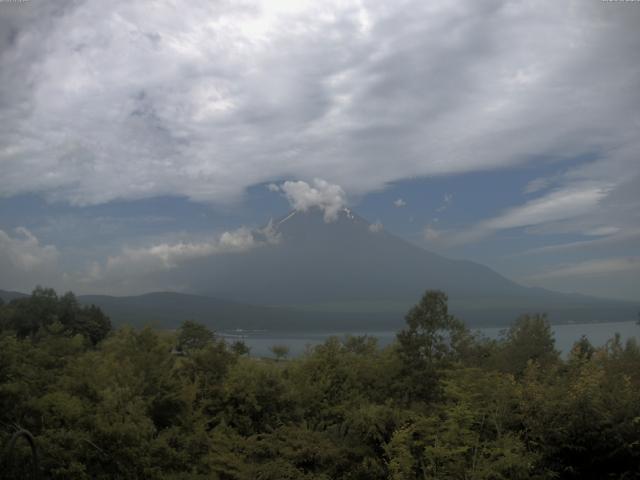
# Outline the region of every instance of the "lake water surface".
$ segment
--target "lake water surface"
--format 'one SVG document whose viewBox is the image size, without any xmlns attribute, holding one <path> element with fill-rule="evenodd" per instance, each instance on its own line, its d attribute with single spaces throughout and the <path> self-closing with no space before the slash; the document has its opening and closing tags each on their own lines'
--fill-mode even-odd
<svg viewBox="0 0 640 480">
<path fill-rule="evenodd" d="M 256 357 L 273 357 L 270 348 L 275 345 L 286 345 L 290 350 L 289 356 L 294 357 L 303 354 L 307 348 L 323 343 L 328 338 L 332 336 L 342 337 L 346 335 L 368 335 L 377 338 L 379 346 L 385 346 L 389 344 L 395 339 L 396 331 L 374 331 L 370 332 L 355 331 L 351 332 L 247 332 L 219 332 L 227 341 L 242 340 L 250 349 L 250 355 Z M 573 324 L 563 325 L 551 325 L 556 344 L 556 348 L 565 354 L 569 352 L 574 342 L 584 334 L 594 346 L 603 346 L 616 332 L 620 334 L 623 342 L 632 337 L 640 338 L 640 326 L 633 322 L 614 322 L 608 323 Z M 504 327 L 477 328 L 482 334 L 490 338 L 498 338 Z"/>
</svg>

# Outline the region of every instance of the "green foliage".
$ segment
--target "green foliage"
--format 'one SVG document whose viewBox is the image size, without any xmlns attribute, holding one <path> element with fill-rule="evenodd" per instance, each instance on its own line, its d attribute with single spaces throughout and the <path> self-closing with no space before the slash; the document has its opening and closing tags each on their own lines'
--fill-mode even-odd
<svg viewBox="0 0 640 480">
<path fill-rule="evenodd" d="M 231 349 L 236 355 L 240 356 L 245 355 L 249 355 L 250 351 L 250 348 L 242 341 L 236 341 L 231 344 Z"/>
<path fill-rule="evenodd" d="M 0 330 L 7 330 L 14 331 L 18 338 L 30 337 L 35 340 L 38 336 L 53 334 L 72 336 L 81 334 L 94 346 L 106 337 L 111 330 L 111 323 L 108 317 L 95 305 L 81 306 L 73 293 L 69 292 L 59 298 L 53 289 L 37 287 L 29 297 L 14 300 L 4 307 L 0 316 Z"/>
<path fill-rule="evenodd" d="M 213 342 L 216 336 L 205 325 L 192 321 L 188 320 L 183 322 L 179 330 L 177 342 L 177 349 L 184 353 L 188 353 L 205 348 L 205 347 Z"/>
<path fill-rule="evenodd" d="M 503 370 L 518 375 L 522 375 L 529 363 L 534 362 L 544 368 L 550 368 L 559 361 L 559 352 L 555 350 L 555 344 L 550 324 L 545 315 L 537 314 L 533 315 L 522 315 L 503 335 L 503 341 L 501 351 L 496 358 L 498 367 Z"/>
<path fill-rule="evenodd" d="M 303 356 L 284 362 L 248 357 L 246 348 L 227 344 L 201 325 L 186 321 L 178 332 L 121 329 L 105 336 L 101 331 L 101 313 L 79 306 L 71 293 L 59 297 L 51 290 L 37 289 L 32 297 L 0 306 L 0 447 L 18 427 L 33 432 L 40 450 L 43 473 L 47 479 L 326 479 L 349 480 L 428 479 L 640 479 L 640 349 L 634 339 L 624 343 L 615 335 L 604 348 L 594 348 L 585 338 L 578 340 L 565 362 L 555 350 L 548 323 L 542 315 L 520 318 L 498 342 L 474 337 L 448 313 L 445 294 L 429 291 L 407 316 L 407 325 L 393 345 L 380 349 L 373 337 L 332 337 Z M 0 467 L 4 477 L 11 478 L 13 469 L 25 464 L 28 451 L 23 444 Z"/>
<path fill-rule="evenodd" d="M 289 347 L 285 345 L 273 345 L 270 349 L 272 353 L 273 353 L 277 360 L 281 360 L 285 358 L 289 355 Z"/>
<path fill-rule="evenodd" d="M 404 374 L 408 380 L 404 388 L 409 400 L 431 401 L 437 399 L 440 394 L 440 371 L 450 363 L 457 356 L 458 342 L 465 338 L 465 328 L 463 324 L 448 313 L 447 296 L 441 291 L 427 291 L 423 296 L 420 302 L 411 309 L 406 316 L 407 328 L 397 334 L 398 352 L 404 364 Z"/>
</svg>

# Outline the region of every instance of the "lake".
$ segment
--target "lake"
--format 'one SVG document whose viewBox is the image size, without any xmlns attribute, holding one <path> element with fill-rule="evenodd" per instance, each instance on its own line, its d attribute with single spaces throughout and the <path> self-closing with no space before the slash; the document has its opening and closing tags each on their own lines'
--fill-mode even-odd
<svg viewBox="0 0 640 480">
<path fill-rule="evenodd" d="M 269 348 L 275 345 L 286 345 L 290 350 L 289 356 L 294 357 L 303 354 L 308 347 L 323 343 L 326 339 L 332 336 L 342 337 L 346 335 L 367 335 L 377 338 L 379 346 L 385 346 L 389 344 L 395 339 L 396 331 L 380 331 L 364 332 L 360 331 L 344 332 L 277 332 L 235 331 L 218 333 L 228 341 L 241 340 L 250 348 L 251 357 L 274 357 Z M 640 337 L 640 327 L 634 322 L 623 322 L 554 325 L 552 327 L 557 349 L 565 355 L 569 352 L 572 345 L 584 334 L 594 346 L 601 346 L 616 333 L 620 334 L 623 342 L 632 337 Z M 475 329 L 487 337 L 492 338 L 498 338 L 501 331 L 506 327 L 492 327 Z"/>
</svg>

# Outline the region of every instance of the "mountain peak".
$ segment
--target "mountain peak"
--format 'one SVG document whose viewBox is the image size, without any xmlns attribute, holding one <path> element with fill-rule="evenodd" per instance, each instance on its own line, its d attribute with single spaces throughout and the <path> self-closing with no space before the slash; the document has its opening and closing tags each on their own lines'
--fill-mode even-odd
<svg viewBox="0 0 640 480">
<path fill-rule="evenodd" d="M 340 211 L 340 213 L 345 215 L 348 219 L 353 220 L 355 219 L 355 215 L 353 213 L 349 208 L 345 207 Z"/>
<path fill-rule="evenodd" d="M 372 235 L 369 222 L 346 207 L 341 208 L 333 219 L 327 220 L 324 209 L 313 207 L 305 210 L 294 210 L 272 223 L 273 233 L 290 246 L 294 244 L 309 246 L 309 242 L 326 246 L 334 244 L 340 239 L 351 239 L 348 243 L 352 243 L 363 240 L 362 235 Z"/>
<path fill-rule="evenodd" d="M 311 218 L 314 220 L 321 221 L 328 224 L 346 220 L 351 221 L 355 221 L 359 220 L 365 222 L 366 221 L 354 213 L 350 208 L 346 207 L 341 208 L 337 213 L 335 218 L 331 218 L 327 219 L 326 212 L 321 207 L 312 207 L 305 210 L 294 209 L 285 216 L 275 222 L 275 226 L 278 227 L 292 220 L 297 216 L 298 221 L 302 217 Z"/>
</svg>

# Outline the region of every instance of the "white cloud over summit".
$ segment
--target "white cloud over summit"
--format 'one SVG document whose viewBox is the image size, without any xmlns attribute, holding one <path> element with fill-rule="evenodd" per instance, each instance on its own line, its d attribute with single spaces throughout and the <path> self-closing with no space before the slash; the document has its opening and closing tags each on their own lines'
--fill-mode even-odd
<svg viewBox="0 0 640 480">
<path fill-rule="evenodd" d="M 286 197 L 293 208 L 297 210 L 306 211 L 311 208 L 315 207 L 319 208 L 323 211 L 325 222 L 330 222 L 336 220 L 338 213 L 346 204 L 346 198 L 344 190 L 338 185 L 331 184 L 324 180 L 320 179 L 313 179 L 312 184 L 302 181 L 286 181 L 279 187 Z"/>
</svg>

